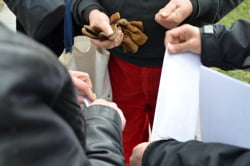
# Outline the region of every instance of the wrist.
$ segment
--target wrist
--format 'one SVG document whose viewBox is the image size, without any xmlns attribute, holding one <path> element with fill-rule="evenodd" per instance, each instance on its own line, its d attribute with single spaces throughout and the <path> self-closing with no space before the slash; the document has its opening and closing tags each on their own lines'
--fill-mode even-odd
<svg viewBox="0 0 250 166">
<path fill-rule="evenodd" d="M 205 65 L 210 66 L 216 58 L 214 57 L 217 57 L 218 52 L 220 52 L 220 49 L 216 39 L 214 29 L 214 25 L 205 25 L 200 28 L 201 40 L 201 62 Z"/>
<path fill-rule="evenodd" d="M 89 23 L 89 19 L 90 13 L 94 10 L 96 10 L 103 11 L 102 7 L 101 7 L 97 5 L 92 5 L 88 7 L 84 10 L 83 15 L 85 20 Z"/>
<path fill-rule="evenodd" d="M 89 13 L 89 17 L 88 18 L 90 24 L 92 19 L 93 20 L 97 14 L 98 15 L 100 13 L 99 9 L 94 9 L 90 11 Z"/>
<path fill-rule="evenodd" d="M 192 18 L 196 16 L 198 11 L 198 0 L 190 0 L 190 1 L 192 5 L 192 11 L 190 17 L 191 21 L 192 19 Z"/>
</svg>

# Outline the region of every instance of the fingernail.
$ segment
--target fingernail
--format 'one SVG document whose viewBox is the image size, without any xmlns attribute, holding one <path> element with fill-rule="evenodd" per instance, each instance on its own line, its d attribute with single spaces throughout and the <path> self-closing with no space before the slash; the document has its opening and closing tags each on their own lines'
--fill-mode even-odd
<svg viewBox="0 0 250 166">
<path fill-rule="evenodd" d="M 112 36 L 114 32 L 112 31 L 114 30 L 110 30 L 106 33 L 108 33 L 108 36 Z"/>
<path fill-rule="evenodd" d="M 166 17 L 170 14 L 166 12 L 165 12 L 161 12 L 161 16 L 164 17 Z"/>
<path fill-rule="evenodd" d="M 170 43 L 168 43 L 167 47 L 169 52 L 171 53 L 175 53 L 175 49 L 173 45 Z"/>
<path fill-rule="evenodd" d="M 166 46 L 167 50 L 170 46 L 171 48 L 171 43 L 167 43 Z"/>
</svg>

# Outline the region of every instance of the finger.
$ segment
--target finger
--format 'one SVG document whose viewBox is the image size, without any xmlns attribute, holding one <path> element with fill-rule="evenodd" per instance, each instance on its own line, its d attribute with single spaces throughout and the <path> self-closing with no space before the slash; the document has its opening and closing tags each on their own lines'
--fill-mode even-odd
<svg viewBox="0 0 250 166">
<path fill-rule="evenodd" d="M 182 53 L 188 51 L 189 47 L 189 43 L 187 42 L 182 42 L 184 43 L 172 44 L 168 44 L 168 51 L 173 54 Z"/>
<path fill-rule="evenodd" d="M 83 99 L 81 95 L 78 95 L 77 98 L 79 103 L 81 104 L 85 104 Z"/>
<path fill-rule="evenodd" d="M 168 17 L 168 16 L 176 10 L 177 6 L 177 5 L 170 2 L 168 3 L 170 4 L 168 4 L 163 8 L 159 11 L 159 15 L 164 18 Z"/>
<path fill-rule="evenodd" d="M 114 41 L 114 47 L 120 46 L 123 40 L 124 35 L 121 29 L 121 27 L 118 27 L 118 36 Z"/>
<path fill-rule="evenodd" d="M 88 89 L 83 89 L 85 90 L 81 91 L 87 99 L 89 99 L 92 103 L 96 98 L 96 97 L 92 90 L 90 88 L 86 88 Z"/>
<path fill-rule="evenodd" d="M 159 10 L 157 14 L 155 16 L 155 20 L 160 23 L 167 19 L 171 13 L 175 10 L 175 6 L 173 5 L 167 5 L 167 6 Z"/>
<path fill-rule="evenodd" d="M 105 22 L 105 23 L 102 27 L 102 28 L 104 32 L 104 34 L 105 32 L 107 36 L 112 36 L 114 32 L 113 31 L 110 25 L 111 24 L 109 24 Z"/>
<path fill-rule="evenodd" d="M 193 6 L 190 0 L 188 0 L 178 5 L 175 11 L 180 17 L 182 21 L 184 20 L 192 14 L 193 10 Z"/>
<path fill-rule="evenodd" d="M 165 36 L 164 44 L 166 48 L 168 44 L 169 43 L 174 43 L 174 37 L 172 31 L 166 31 Z"/>
<path fill-rule="evenodd" d="M 78 80 L 79 79 L 87 84 L 91 90 L 93 87 L 92 82 L 88 73 L 84 73 L 83 75 L 78 76 Z"/>
<path fill-rule="evenodd" d="M 69 72 L 72 77 L 76 77 L 89 85 L 89 86 L 92 90 L 93 85 L 92 87 L 92 82 L 88 73 L 79 71 L 69 70 Z"/>
<path fill-rule="evenodd" d="M 161 17 L 162 21 L 160 21 L 160 25 L 161 24 L 166 28 L 171 29 L 179 25 L 187 16 L 182 14 L 186 12 L 186 9 L 177 4 L 172 4 L 176 2 L 171 2 L 165 7 L 164 7 L 161 13 Z"/>
<path fill-rule="evenodd" d="M 122 41 L 123 40 L 116 39 L 112 40 L 108 40 L 102 41 L 94 39 L 90 39 L 91 42 L 95 45 L 101 48 L 110 49 L 114 48 L 115 47 L 119 46 Z M 122 37 L 123 39 L 123 36 Z"/>
<path fill-rule="evenodd" d="M 88 73 L 80 71 L 72 70 L 68 70 L 70 74 L 77 77 L 80 76 L 84 76 L 88 75 Z"/>
<path fill-rule="evenodd" d="M 99 11 L 95 9 L 91 11 L 89 15 L 90 25 L 91 26 L 95 26 L 93 25 L 100 27 L 103 31 L 104 32 L 109 36 L 111 36 L 113 33 L 113 31 L 110 25 L 109 17 L 104 13 Z"/>
<path fill-rule="evenodd" d="M 86 83 L 89 87 L 91 90 L 93 86 L 92 85 L 92 84 L 89 74 L 85 72 L 77 71 L 69 70 L 69 72 L 74 83 L 75 84 L 77 85 L 75 86 L 79 85 L 78 81 L 80 80 L 81 81 Z M 80 79 L 78 80 L 76 79 Z"/>
<path fill-rule="evenodd" d="M 173 12 L 169 14 L 169 16 L 165 19 L 165 23 L 166 23 L 165 27 L 169 29 L 172 29 L 176 27 L 182 22 L 180 18 L 180 14 L 174 11 Z"/>
<path fill-rule="evenodd" d="M 81 74 L 78 74 L 81 72 L 73 70 L 68 70 L 69 74 L 70 72 L 71 77 L 77 77 Z"/>
<path fill-rule="evenodd" d="M 103 41 L 101 41 L 97 39 L 90 39 L 91 42 L 98 47 L 103 48 L 109 49 L 113 47 L 114 44 L 113 43 L 114 41 L 107 40 Z"/>
<path fill-rule="evenodd" d="M 188 11 L 189 10 L 187 10 L 183 7 L 179 7 L 177 8 L 173 11 L 173 12 L 171 16 L 174 18 L 172 19 L 178 19 L 175 21 L 179 23 L 177 24 L 179 24 L 185 20 L 190 14 Z"/>
<path fill-rule="evenodd" d="M 166 47 L 168 43 L 175 44 L 175 43 L 179 43 L 180 41 L 181 35 L 182 31 L 179 30 L 179 27 L 178 29 L 174 29 L 167 31 L 166 30 L 165 40 L 164 42 L 165 44 Z"/>
<path fill-rule="evenodd" d="M 86 83 L 79 79 L 75 77 L 73 77 L 73 81 L 75 86 L 78 90 L 80 93 L 84 94 L 84 96 L 85 96 L 91 101 L 95 100 L 95 96 L 92 90 L 87 83 Z"/>
</svg>

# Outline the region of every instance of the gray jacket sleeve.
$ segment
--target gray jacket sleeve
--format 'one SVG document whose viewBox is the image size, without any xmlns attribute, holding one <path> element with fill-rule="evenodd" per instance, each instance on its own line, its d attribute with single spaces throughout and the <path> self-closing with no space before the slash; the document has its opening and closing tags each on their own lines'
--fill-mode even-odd
<svg viewBox="0 0 250 166">
<path fill-rule="evenodd" d="M 145 166 L 204 166 L 250 166 L 250 150 L 248 149 L 228 145 L 224 144 L 214 143 L 204 143 L 196 141 L 180 142 L 173 140 L 168 141 L 157 141 L 149 145 L 145 151 L 143 157 L 142 165 Z"/>
<path fill-rule="evenodd" d="M 210 67 L 211 66 L 222 68 L 222 69 L 249 68 L 250 64 L 249 60 L 250 52 L 250 30 L 249 32 L 250 26 L 250 21 L 244 20 L 238 20 L 233 24 L 231 28 L 225 27 L 227 26 L 217 24 L 213 25 L 204 26 L 201 30 L 201 37 L 202 45 L 201 60 L 203 64 Z"/>
<path fill-rule="evenodd" d="M 229 12 L 242 2 L 244 1 L 242 0 L 191 0 L 191 1 L 193 5 L 193 12 L 190 18 L 190 21 L 194 24 L 192 25 L 200 26 L 206 24 L 215 23 L 223 17 Z"/>
<path fill-rule="evenodd" d="M 35 166 L 116 166 L 124 166 L 123 153 L 121 139 L 121 123 L 118 113 L 114 110 L 108 107 L 99 105 L 90 107 L 83 111 L 80 107 L 76 97 L 76 91 L 67 71 L 58 60 L 56 56 L 43 46 L 38 44 L 34 41 L 18 33 L 12 32 L 0 24 L 0 113 L 0 165 L 17 166 L 26 166 L 30 165 Z"/>
<path fill-rule="evenodd" d="M 88 109 L 84 111 L 84 115 L 86 122 L 86 154 L 91 166 L 121 166 L 126 164 L 123 157 L 123 152 L 121 140 L 122 140 L 121 129 L 121 121 L 117 112 L 112 109 L 108 107 L 102 106 L 97 105 L 88 107 Z"/>
</svg>

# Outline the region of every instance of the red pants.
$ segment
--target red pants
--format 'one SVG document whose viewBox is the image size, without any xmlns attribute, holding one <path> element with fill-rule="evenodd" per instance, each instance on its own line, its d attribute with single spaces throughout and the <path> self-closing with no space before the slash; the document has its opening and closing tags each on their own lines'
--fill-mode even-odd
<svg viewBox="0 0 250 166">
<path fill-rule="evenodd" d="M 134 146 L 142 142 L 148 141 L 149 137 L 149 125 L 152 125 L 154 116 L 156 102 L 158 90 L 161 71 L 161 67 L 142 67 L 128 63 L 117 58 L 111 55 L 109 63 L 109 69 L 112 87 L 113 95 L 113 101 L 117 103 L 118 107 L 122 110 L 126 119 L 126 126 L 123 132 L 123 145 L 125 154 L 126 166 L 129 166 L 129 158 L 131 155 Z"/>
</svg>

